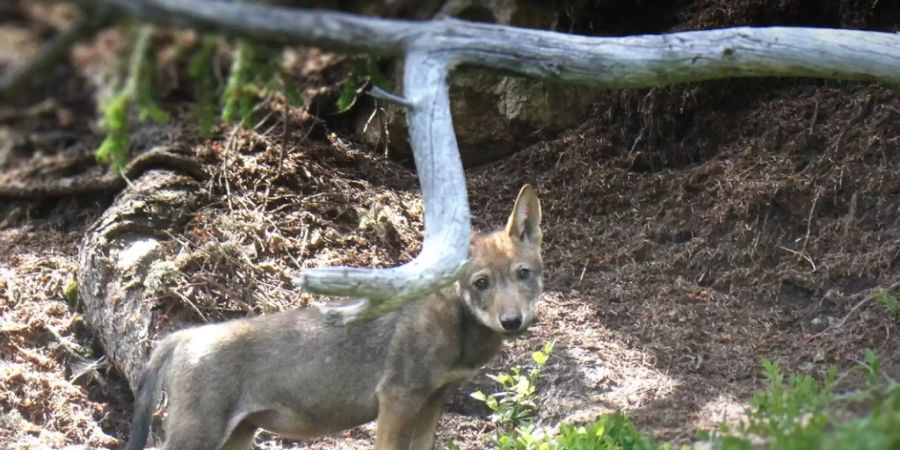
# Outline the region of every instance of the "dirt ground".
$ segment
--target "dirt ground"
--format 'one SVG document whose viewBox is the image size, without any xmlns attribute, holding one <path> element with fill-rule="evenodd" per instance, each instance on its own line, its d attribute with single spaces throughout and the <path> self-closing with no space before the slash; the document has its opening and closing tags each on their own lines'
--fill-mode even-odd
<svg viewBox="0 0 900 450">
<path fill-rule="evenodd" d="M 821 374 L 829 367 L 850 368 L 868 347 L 883 357 L 885 373 L 900 378 L 899 317 L 869 298 L 885 288 L 897 294 L 900 277 L 900 89 L 875 84 L 783 79 L 775 80 L 729 80 L 662 88 L 609 92 L 582 125 L 501 161 L 467 171 L 474 225 L 484 230 L 502 224 L 521 184 L 535 183 L 543 204 L 546 277 L 538 321 L 527 334 L 510 342 L 486 374 L 523 362 L 549 338 L 558 343 L 540 384 L 540 421 L 590 420 L 598 414 L 622 409 L 657 438 L 686 444 L 721 420 L 734 420 L 761 384 L 760 359 L 767 356 L 787 369 Z M 174 291 L 153 301 L 200 322 L 316 304 L 325 300 L 295 294 L 288 275 L 299 267 L 329 264 L 388 266 L 407 260 L 418 251 L 422 212 L 414 172 L 294 108 L 285 116 L 278 98 L 263 103 L 253 131 L 222 127 L 211 139 L 199 139 L 180 90 L 174 89 L 165 100 L 176 119 L 138 132 L 139 150 L 157 144 L 172 144 L 196 153 L 212 175 L 204 190 L 209 200 L 174 241 L 185 261 Z M 0 200 L 0 448 L 117 448 L 127 433 L 132 397 L 127 387 L 83 325 L 77 300 L 64 296 L 84 231 L 110 203 L 112 194 L 34 201 Z M 98 144 L 91 80 L 60 70 L 37 99 L 0 107 L 0 181 L 45 179 L 98 170 L 84 156 Z M 647 3 L 622 17 L 654 15 L 640 27 L 604 21 L 611 6 L 581 11 L 572 28 L 581 32 L 622 34 L 743 24 L 798 24 L 898 30 L 900 5 L 890 2 L 730 2 L 708 1 Z M 452 394 L 438 434 L 442 443 L 452 438 L 464 448 L 483 448 L 481 437 L 491 430 L 485 409 L 467 395 L 492 383 L 483 375 Z M 370 448 L 374 429 L 371 425 L 301 445 L 261 435 L 257 448 Z M 8 52 L 32 52 L 44 34 L 27 16 L 0 20 L 0 34 L 25 41 L 12 50 L 0 46 L 0 63 Z M 312 68 L 306 86 L 313 90 L 321 82 Z"/>
</svg>

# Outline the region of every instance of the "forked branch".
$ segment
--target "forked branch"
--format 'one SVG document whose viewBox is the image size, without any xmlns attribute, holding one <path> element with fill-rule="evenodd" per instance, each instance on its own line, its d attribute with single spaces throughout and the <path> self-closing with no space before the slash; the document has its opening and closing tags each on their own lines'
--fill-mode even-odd
<svg viewBox="0 0 900 450">
<path fill-rule="evenodd" d="M 900 84 L 900 34 L 845 30 L 798 28 L 739 28 L 614 38 L 588 37 L 447 19 L 425 22 L 386 20 L 348 14 L 209 0 L 78 0 L 82 3 L 98 4 L 133 18 L 169 25 L 183 26 L 288 44 L 306 44 L 339 51 L 405 56 L 404 95 L 412 146 L 425 204 L 425 239 L 422 253 L 409 264 L 390 269 L 328 268 L 306 269 L 295 280 L 308 291 L 365 299 L 351 307 L 331 309 L 333 320 L 346 322 L 373 317 L 449 283 L 467 260 L 470 223 L 464 175 L 452 126 L 446 77 L 458 65 L 480 66 L 528 76 L 594 84 L 612 88 L 634 88 L 730 77 L 794 76 L 877 81 Z"/>
</svg>

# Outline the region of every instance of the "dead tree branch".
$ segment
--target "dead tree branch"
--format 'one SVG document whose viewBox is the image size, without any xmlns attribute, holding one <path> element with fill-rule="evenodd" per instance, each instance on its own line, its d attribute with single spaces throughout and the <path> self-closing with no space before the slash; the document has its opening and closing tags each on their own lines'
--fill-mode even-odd
<svg viewBox="0 0 900 450">
<path fill-rule="evenodd" d="M 298 284 L 313 292 L 367 299 L 351 307 L 334 309 L 335 318 L 343 322 L 374 316 L 449 283 L 467 260 L 470 224 L 465 182 L 449 110 L 447 75 L 458 65 L 472 65 L 512 72 L 527 76 L 593 84 L 613 88 L 635 88 L 731 77 L 797 76 L 900 83 L 900 34 L 845 30 L 798 28 L 739 28 L 615 38 L 596 38 L 445 19 L 428 22 L 387 20 L 340 13 L 315 11 L 233 2 L 192 0 L 79 0 L 109 8 L 122 15 L 166 25 L 182 26 L 286 44 L 306 44 L 334 50 L 406 57 L 403 96 L 407 105 L 410 136 L 425 205 L 425 238 L 422 253 L 407 265 L 390 269 L 320 268 L 304 270 L 296 279 Z"/>
</svg>

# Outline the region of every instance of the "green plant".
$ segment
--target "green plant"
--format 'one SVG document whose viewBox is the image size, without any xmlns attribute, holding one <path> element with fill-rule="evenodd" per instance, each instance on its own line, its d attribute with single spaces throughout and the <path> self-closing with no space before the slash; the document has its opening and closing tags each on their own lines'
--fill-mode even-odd
<svg viewBox="0 0 900 450">
<path fill-rule="evenodd" d="M 385 77 L 378 67 L 376 61 L 370 57 L 358 57 L 353 60 L 352 66 L 345 80 L 341 85 L 339 97 L 335 104 L 339 114 L 348 111 L 356 102 L 358 98 L 369 84 L 376 86 L 383 89 L 387 89 L 387 82 Z"/>
<path fill-rule="evenodd" d="M 221 90 L 219 114 L 223 121 L 230 122 L 237 121 L 244 126 L 251 125 L 253 108 L 264 93 L 281 92 L 290 104 L 299 104 L 299 97 L 288 73 L 280 67 L 280 56 L 281 48 L 245 40 L 238 40 L 233 52 L 232 62 L 224 89 L 220 89 L 215 74 L 214 63 L 216 52 L 224 40 L 214 35 L 203 35 L 195 46 L 178 47 L 177 55 L 189 54 L 187 71 L 192 83 L 196 103 L 192 109 L 199 122 L 202 136 L 210 136 L 217 117 L 216 95 Z M 103 105 L 101 126 L 106 136 L 96 152 L 97 161 L 110 164 L 113 170 L 120 171 L 127 161 L 133 110 L 137 114 L 137 121 L 153 120 L 159 122 L 167 122 L 169 115 L 156 104 L 154 60 L 155 54 L 150 45 L 155 32 L 152 26 L 139 26 L 134 33 L 133 44 L 123 86 Z"/>
<path fill-rule="evenodd" d="M 550 341 L 532 355 L 533 366 L 526 370 L 518 366 L 512 368 L 508 371 L 488 376 L 500 386 L 499 392 L 487 395 L 480 391 L 473 393 L 472 397 L 485 403 L 492 412 L 490 419 L 495 426 L 494 447 L 500 450 L 659 450 L 671 448 L 666 444 L 660 444 L 639 430 L 621 413 L 602 415 L 593 423 L 581 426 L 562 424 L 557 432 L 549 428 L 539 426 L 532 421 L 536 408 L 537 382 L 553 350 L 554 342 Z M 451 440 L 445 448 L 452 450 L 460 448 Z"/>
<path fill-rule="evenodd" d="M 768 360 L 762 361 L 768 389 L 755 395 L 745 423 L 733 429 L 724 426 L 717 432 L 704 437 L 715 449 L 738 450 L 761 448 L 791 450 L 819 450 L 860 449 L 885 450 L 900 448 L 900 390 L 897 383 L 882 373 L 880 360 L 874 352 L 866 349 L 864 362 L 859 367 L 867 384 L 866 389 L 835 395 L 836 370 L 829 370 L 821 382 L 806 374 L 791 374 L 787 381 L 777 365 Z M 848 419 L 838 420 L 860 410 L 869 411 Z"/>
<path fill-rule="evenodd" d="M 866 389 L 859 393 L 844 396 L 847 400 L 857 403 L 867 403 L 870 407 L 868 413 L 838 424 L 826 447 L 832 449 L 852 448 L 878 450 L 900 448 L 900 384 L 882 372 L 880 359 L 871 349 L 865 349 L 865 361 L 861 365 L 867 385 Z"/>
<path fill-rule="evenodd" d="M 831 368 L 820 381 L 808 374 L 794 373 L 786 376 L 775 363 L 767 359 L 762 360 L 766 389 L 754 395 L 744 421 L 735 427 L 724 425 L 712 433 L 701 433 L 701 444 L 696 447 L 729 450 L 753 450 L 762 448 L 777 450 L 839 450 L 843 449 L 892 450 L 900 447 L 900 384 L 882 371 L 880 358 L 871 350 L 866 350 L 863 363 L 840 376 L 845 377 L 861 372 L 867 386 L 863 389 L 836 394 L 837 371 Z M 532 356 L 536 364 L 526 375 L 520 367 L 515 367 L 508 373 L 501 373 L 491 378 L 499 383 L 502 391 L 489 396 L 477 391 L 473 396 L 486 404 L 493 412 L 491 419 L 497 427 L 492 447 L 503 450 L 671 450 L 671 444 L 658 442 L 641 431 L 621 412 L 599 416 L 593 423 L 583 425 L 561 423 L 557 431 L 536 425 L 532 420 L 535 409 L 536 381 L 553 346 L 549 342 L 543 349 Z M 446 448 L 456 450 L 460 448 L 451 440 Z"/>
<path fill-rule="evenodd" d="M 214 74 L 214 58 L 218 44 L 218 39 L 214 36 L 203 36 L 188 63 L 188 74 L 193 83 L 196 103 L 193 111 L 199 122 L 201 135 L 205 137 L 210 136 L 217 117 L 215 99 L 217 88 L 217 83 Z"/>
<path fill-rule="evenodd" d="M 555 440 L 557 449 L 586 450 L 590 449 L 607 450 L 621 449 L 626 450 L 662 450 L 672 448 L 667 444 L 660 444 L 647 435 L 639 431 L 635 425 L 621 412 L 602 415 L 593 423 L 583 426 L 576 426 L 569 424 L 561 424 L 559 434 Z"/>
<path fill-rule="evenodd" d="M 287 73 L 279 67 L 281 48 L 243 39 L 237 41 L 229 74 L 222 96 L 222 121 L 231 122 L 238 120 L 240 124 L 246 127 L 251 125 L 253 109 L 257 101 L 267 93 L 281 91 L 290 103 L 297 103 L 299 99 Z"/>
<path fill-rule="evenodd" d="M 103 107 L 103 119 L 101 125 L 107 136 L 95 153 L 96 159 L 102 163 L 109 163 L 113 171 L 122 171 L 127 160 L 130 137 L 130 115 L 132 107 L 136 107 L 140 121 L 152 120 L 162 122 L 168 120 L 168 114 L 156 105 L 153 86 L 154 72 L 151 62 L 152 58 L 149 44 L 153 34 L 153 28 L 149 26 L 141 26 L 137 31 L 129 62 L 126 80 L 123 86 Z"/>
<path fill-rule="evenodd" d="M 515 428 L 512 432 L 500 434 L 496 440 L 496 448 L 500 450 L 672 450 L 672 445 L 665 443 L 660 443 L 641 431 L 621 412 L 599 416 L 594 422 L 584 425 L 561 424 L 557 433 L 551 429 L 530 424 Z M 459 447 L 448 446 L 451 450 Z"/>
<path fill-rule="evenodd" d="M 768 359 L 763 359 L 762 364 L 767 383 L 767 390 L 753 396 L 752 404 L 747 431 L 768 438 L 773 441 L 791 446 L 813 441 L 829 424 L 828 418 L 823 412 L 833 399 L 832 393 L 836 372 L 832 367 L 827 374 L 822 384 L 807 374 L 791 374 L 786 383 L 780 368 Z"/>
<path fill-rule="evenodd" d="M 584 425 L 561 424 L 558 432 L 531 424 L 515 429 L 513 433 L 501 435 L 498 440 L 498 450 L 671 450 L 671 445 L 658 442 L 641 431 L 621 412 L 599 416 L 594 422 Z"/>
<path fill-rule="evenodd" d="M 63 288 L 63 297 L 70 305 L 75 306 L 77 302 L 78 288 L 77 280 L 73 274 L 67 281 Z"/>
<path fill-rule="evenodd" d="M 554 346 L 554 341 L 548 341 L 541 350 L 532 353 L 532 360 L 536 364 L 525 373 L 520 366 L 513 367 L 509 373 L 501 372 L 496 375 L 487 375 L 500 385 L 500 391 L 490 395 L 485 395 L 481 390 L 471 394 L 473 398 L 483 402 L 492 412 L 490 419 L 494 424 L 499 435 L 510 432 L 516 428 L 529 425 L 536 408 L 536 398 L 537 382 L 541 372 L 546 364 Z"/>
<path fill-rule="evenodd" d="M 896 313 L 900 312 L 900 300 L 889 292 L 887 291 L 882 291 L 875 294 L 874 297 L 877 301 L 883 304 L 889 310 Z"/>
</svg>

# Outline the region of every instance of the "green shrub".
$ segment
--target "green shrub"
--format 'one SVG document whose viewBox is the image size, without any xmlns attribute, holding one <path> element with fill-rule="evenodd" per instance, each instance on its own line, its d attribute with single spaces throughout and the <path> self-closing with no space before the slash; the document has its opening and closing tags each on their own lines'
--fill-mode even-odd
<svg viewBox="0 0 900 450">
<path fill-rule="evenodd" d="M 621 413 L 603 415 L 591 424 L 581 426 L 562 424 L 558 431 L 535 424 L 533 419 L 537 408 L 537 382 L 552 353 L 554 343 L 550 341 L 532 355 L 533 366 L 526 370 L 521 367 L 513 367 L 510 371 L 488 376 L 498 384 L 499 392 L 487 395 L 480 391 L 473 393 L 472 397 L 483 402 L 492 412 L 490 419 L 496 428 L 492 441 L 494 448 L 502 450 L 587 450 L 591 449 L 610 450 L 616 449 L 631 450 L 650 450 L 669 449 L 668 444 L 660 444 L 639 430 Z M 458 448 L 452 441 L 447 448 L 454 449 Z"/>
<path fill-rule="evenodd" d="M 754 395 L 743 422 L 736 426 L 723 425 L 713 433 L 702 433 L 696 448 L 730 450 L 839 450 L 843 449 L 886 450 L 900 449 L 900 384 L 882 372 L 880 358 L 870 350 L 866 350 L 864 362 L 840 376 L 845 378 L 861 371 L 866 388 L 837 394 L 835 388 L 838 378 L 836 369 L 830 369 L 820 381 L 807 374 L 795 373 L 786 376 L 775 363 L 767 359 L 762 360 L 766 389 Z M 485 403 L 493 412 L 489 419 L 495 424 L 495 433 L 490 440 L 493 448 L 505 450 L 667 450 L 673 447 L 667 443 L 660 443 L 641 431 L 621 412 L 599 416 L 594 422 L 584 425 L 561 423 L 557 430 L 536 425 L 533 420 L 536 409 L 536 383 L 554 346 L 550 342 L 533 355 L 535 365 L 526 371 L 519 366 L 491 377 L 499 386 L 499 392 L 487 396 L 479 391 L 472 396 Z M 446 448 L 453 450 L 460 448 L 451 441 Z"/>
<path fill-rule="evenodd" d="M 882 373 L 879 358 L 870 350 L 866 350 L 864 363 L 854 370 L 861 370 L 868 386 L 862 390 L 845 393 L 839 396 L 834 393 L 836 370 L 829 370 L 822 381 L 817 381 L 807 374 L 792 374 L 786 381 L 778 366 L 770 361 L 762 360 L 767 386 L 766 390 L 755 395 L 745 423 L 733 429 L 723 426 L 718 432 L 705 437 L 714 449 L 733 450 L 764 448 L 776 450 L 826 450 L 853 449 L 886 450 L 900 448 L 900 390 L 897 383 Z M 868 412 L 848 419 L 843 417 L 862 409 Z"/>
<path fill-rule="evenodd" d="M 553 341 L 548 341 L 542 349 L 532 354 L 532 360 L 536 364 L 525 373 L 521 367 L 513 367 L 509 373 L 501 372 L 496 375 L 487 375 L 499 385 L 500 389 L 497 393 L 487 395 L 480 391 L 473 392 L 472 397 L 483 402 L 492 412 L 490 419 L 499 433 L 508 433 L 516 428 L 529 425 L 536 409 L 536 398 L 537 382 L 541 372 L 548 360 L 554 345 Z"/>
<path fill-rule="evenodd" d="M 670 449 L 671 445 L 659 443 L 647 435 L 639 431 L 635 425 L 621 412 L 602 415 L 593 423 L 583 426 L 574 426 L 570 424 L 561 424 L 559 434 L 555 439 L 555 449 L 579 450 L 597 449 L 606 450 L 655 450 Z"/>
</svg>

